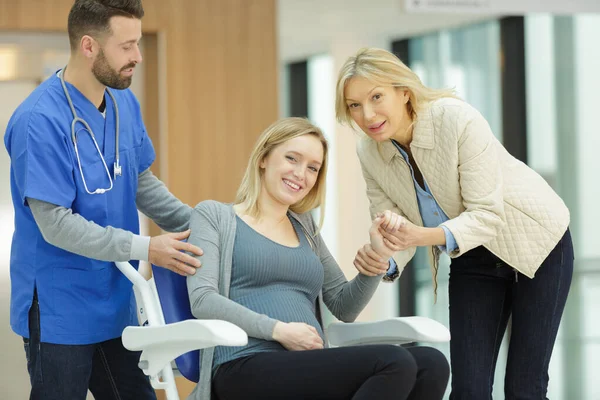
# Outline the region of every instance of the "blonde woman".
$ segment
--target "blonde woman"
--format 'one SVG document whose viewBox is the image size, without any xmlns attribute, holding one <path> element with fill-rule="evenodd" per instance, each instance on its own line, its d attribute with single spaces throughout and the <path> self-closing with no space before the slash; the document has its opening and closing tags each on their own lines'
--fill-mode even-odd
<svg viewBox="0 0 600 400">
<path fill-rule="evenodd" d="M 451 343 L 452 399 L 490 399 L 496 361 L 508 319 L 512 314 L 512 329 L 505 383 L 506 399 L 545 399 L 548 383 L 548 366 L 571 281 L 573 266 L 573 248 L 568 228 L 569 212 L 561 199 L 537 173 L 510 155 L 493 135 L 487 122 L 473 107 L 457 98 L 453 91 L 431 89 L 422 84 L 418 76 L 387 50 L 361 49 L 342 66 L 337 83 L 336 112 L 339 122 L 358 126 L 365 134 L 359 141 L 357 150 L 366 183 L 372 217 L 388 209 L 394 212 L 388 224 L 401 227 L 393 234 L 386 232 L 388 221 L 380 228 L 387 246 L 397 251 L 395 261 L 385 279 L 394 280 L 413 256 L 417 246 L 428 246 L 435 283 L 439 254 L 443 251 L 451 257 L 449 290 Z"/>
<path fill-rule="evenodd" d="M 192 231 L 189 242 L 203 247 L 202 268 L 193 276 L 187 277 L 192 312 L 198 318 L 228 320 L 248 332 L 249 344 L 243 347 L 220 347 L 202 353 L 200 382 L 191 398 L 210 399 L 211 391 L 220 399 L 441 399 L 446 388 L 449 372 L 448 363 L 440 352 L 431 348 L 406 348 L 389 345 L 325 349 L 320 309 L 323 304 L 341 321 L 353 321 L 371 298 L 386 268 L 392 251 L 383 244 L 383 237 L 378 230 L 380 223 L 388 222 L 384 217 L 375 220 L 370 231 L 371 242 L 360 250 L 355 264 L 378 271 L 372 276 L 360 274 L 348 282 L 318 233 L 319 229 L 312 218 L 309 212 L 324 203 L 327 165 L 327 142 L 319 129 L 304 119 L 290 118 L 277 121 L 260 136 L 252 154 L 235 203 L 231 205 L 210 201 L 201 202 L 194 210 L 190 225 Z"/>
</svg>

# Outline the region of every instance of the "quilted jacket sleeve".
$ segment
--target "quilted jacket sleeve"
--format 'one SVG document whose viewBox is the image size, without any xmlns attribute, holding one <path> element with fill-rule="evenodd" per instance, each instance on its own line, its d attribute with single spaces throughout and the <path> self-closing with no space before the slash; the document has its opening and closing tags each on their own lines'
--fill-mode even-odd
<svg viewBox="0 0 600 400">
<path fill-rule="evenodd" d="M 372 221 L 377 213 L 389 210 L 406 218 L 404 214 L 393 201 L 392 202 L 379 185 L 372 177 L 361 160 L 361 167 L 366 186 L 367 196 L 370 203 L 370 213 Z M 415 254 L 415 248 L 410 248 L 403 251 L 397 252 L 393 257 L 396 262 L 398 270 L 398 276 L 400 275 L 405 267 Z"/>
<path fill-rule="evenodd" d="M 466 104 L 457 116 L 455 130 L 458 142 L 459 174 L 462 200 L 465 210 L 458 216 L 442 224 L 452 233 L 459 248 L 450 255 L 456 257 L 495 238 L 505 225 L 505 216 L 504 211 L 502 170 L 497 152 L 497 140 L 494 136 L 487 122 L 479 112 Z"/>
</svg>

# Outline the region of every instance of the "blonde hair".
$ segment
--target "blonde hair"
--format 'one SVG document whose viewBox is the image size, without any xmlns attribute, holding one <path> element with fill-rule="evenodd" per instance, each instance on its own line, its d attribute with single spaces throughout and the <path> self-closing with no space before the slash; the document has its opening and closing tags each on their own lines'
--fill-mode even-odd
<svg viewBox="0 0 600 400">
<path fill-rule="evenodd" d="M 247 168 L 237 193 L 235 204 L 245 204 L 247 213 L 255 217 L 259 216 L 260 211 L 258 203 L 262 185 L 262 170 L 259 165 L 271 152 L 276 147 L 294 138 L 306 135 L 312 135 L 319 139 L 323 147 L 323 161 L 318 173 L 317 179 L 312 189 L 302 200 L 290 206 L 290 210 L 299 214 L 307 212 L 321 206 L 319 229 L 322 225 L 324 218 L 324 210 L 326 191 L 327 157 L 328 153 L 328 144 L 321 130 L 304 118 L 291 117 L 278 120 L 266 129 L 259 137 L 252 152 Z"/>
<path fill-rule="evenodd" d="M 352 120 L 344 92 L 347 84 L 354 77 L 362 77 L 382 86 L 391 86 L 408 90 L 409 98 L 407 105 L 410 117 L 414 121 L 421 110 L 430 102 L 442 98 L 448 97 L 457 98 L 454 89 L 433 89 L 424 85 L 418 76 L 395 55 L 386 50 L 374 48 L 362 48 L 353 56 L 348 58 L 340 70 L 336 87 L 336 119 L 343 124 L 352 125 Z"/>
</svg>

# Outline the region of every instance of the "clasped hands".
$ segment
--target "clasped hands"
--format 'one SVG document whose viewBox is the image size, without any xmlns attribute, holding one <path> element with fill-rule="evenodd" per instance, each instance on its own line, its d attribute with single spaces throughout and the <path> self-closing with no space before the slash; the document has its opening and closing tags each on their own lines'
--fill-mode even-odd
<svg viewBox="0 0 600 400">
<path fill-rule="evenodd" d="M 387 271 L 389 267 L 389 260 L 395 252 L 419 245 L 419 229 L 423 229 L 413 224 L 405 218 L 389 210 L 384 211 L 386 212 L 378 213 L 369 230 L 370 242 L 358 250 L 354 261 L 354 265 L 360 273 L 369 276 L 381 275 Z"/>
</svg>

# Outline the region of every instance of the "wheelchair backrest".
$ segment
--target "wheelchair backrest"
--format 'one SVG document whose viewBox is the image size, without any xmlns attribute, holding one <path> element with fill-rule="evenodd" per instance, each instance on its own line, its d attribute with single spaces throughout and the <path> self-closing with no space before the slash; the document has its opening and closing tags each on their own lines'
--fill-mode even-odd
<svg viewBox="0 0 600 400">
<path fill-rule="evenodd" d="M 194 318 L 191 311 L 186 281 L 186 277 L 177 274 L 167 269 L 152 265 L 154 279 L 158 295 L 166 324 L 178 322 Z M 194 382 L 199 382 L 199 350 L 186 353 L 176 358 L 175 362 L 180 373 L 187 379 Z"/>
</svg>

